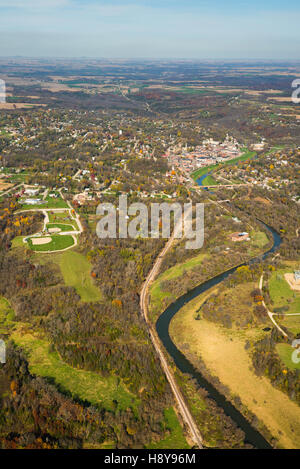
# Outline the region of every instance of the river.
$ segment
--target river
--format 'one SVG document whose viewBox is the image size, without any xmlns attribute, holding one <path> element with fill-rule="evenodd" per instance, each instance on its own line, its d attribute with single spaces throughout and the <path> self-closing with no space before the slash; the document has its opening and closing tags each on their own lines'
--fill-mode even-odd
<svg viewBox="0 0 300 469">
<path fill-rule="evenodd" d="M 176 346 L 172 340 L 169 333 L 169 326 L 172 319 L 179 310 L 186 304 L 212 287 L 219 284 L 231 274 L 235 272 L 237 268 L 247 264 L 243 263 L 222 273 L 194 288 L 180 297 L 164 311 L 157 321 L 156 328 L 158 335 L 164 346 L 174 361 L 178 369 L 183 373 L 187 373 L 203 388 L 208 392 L 208 397 L 212 398 L 237 425 L 245 434 L 245 441 L 250 444 L 259 449 L 271 449 L 272 447 L 264 437 L 256 430 L 233 404 L 227 400 L 225 396 L 220 393 L 192 364 Z M 281 239 L 277 232 L 267 225 L 264 225 L 272 235 L 273 239 L 273 244 L 271 248 L 261 256 L 251 260 L 251 263 L 266 258 L 266 256 L 275 251 L 281 245 Z M 207 175 L 201 177 L 197 182 L 200 186 Z"/>
</svg>

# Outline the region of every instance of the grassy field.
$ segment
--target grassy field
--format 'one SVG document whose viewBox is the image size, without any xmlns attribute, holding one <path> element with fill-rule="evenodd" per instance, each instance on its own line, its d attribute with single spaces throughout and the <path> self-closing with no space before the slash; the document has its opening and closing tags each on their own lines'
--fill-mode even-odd
<svg viewBox="0 0 300 469">
<path fill-rule="evenodd" d="M 73 368 L 69 365 L 61 360 L 59 356 L 56 352 L 49 352 L 49 343 L 46 339 L 42 339 L 30 332 L 24 332 L 20 328 L 13 332 L 11 337 L 14 342 L 26 352 L 28 359 L 30 372 L 35 375 L 53 379 L 56 386 L 63 392 L 67 392 L 71 393 L 72 397 L 81 401 L 86 401 L 96 406 L 100 405 L 111 411 L 114 407 L 113 400 L 117 401 L 119 410 L 124 410 L 130 407 L 136 412 L 139 403 L 133 394 L 129 393 L 119 378 L 112 376 L 103 378 L 98 373 Z"/>
<path fill-rule="evenodd" d="M 300 363 L 295 363 L 292 359 L 292 355 L 294 351 L 294 348 L 289 344 L 282 343 L 276 345 L 276 349 L 281 359 L 286 366 L 288 368 L 292 370 L 300 370 Z"/>
<path fill-rule="evenodd" d="M 251 241 L 254 246 L 260 248 L 262 248 L 267 245 L 269 241 L 268 237 L 265 232 L 252 231 L 250 234 Z"/>
<path fill-rule="evenodd" d="M 28 241 L 27 243 L 31 250 L 38 252 L 53 251 L 57 251 L 65 249 L 74 245 L 74 240 L 72 236 L 70 235 L 51 235 L 52 241 L 46 244 L 37 245 L 33 245 L 31 239 L 33 238 L 28 238 L 27 237 Z"/>
<path fill-rule="evenodd" d="M 54 223 L 50 223 L 48 224 L 47 225 L 47 229 L 58 228 L 63 232 L 73 231 L 77 229 L 72 225 L 74 224 L 68 224 Z"/>
<path fill-rule="evenodd" d="M 236 330 L 226 329 L 216 324 L 202 319 L 197 321 L 194 319 L 195 313 L 204 301 L 204 297 L 198 297 L 183 308 L 173 319 L 170 326 L 170 332 L 173 339 L 179 348 L 187 349 L 196 357 L 201 357 L 211 374 L 218 377 L 223 384 L 229 388 L 232 396 L 239 396 L 244 406 L 255 414 L 278 440 L 281 447 L 288 448 L 300 448 L 300 409 L 298 405 L 289 399 L 287 395 L 273 387 L 268 378 L 256 376 L 252 369 L 252 361 L 245 348 L 246 341 L 257 340 L 264 332 L 260 329 L 251 328 L 246 330 Z"/>
<path fill-rule="evenodd" d="M 10 328 L 14 323 L 13 320 L 15 315 L 13 310 L 10 305 L 10 304 L 5 298 L 1 297 L 0 298 L 0 334 L 5 334 L 9 332 Z"/>
<path fill-rule="evenodd" d="M 202 185 L 205 186 L 217 185 L 221 183 L 217 181 L 213 178 L 213 176 L 209 174 L 202 182 Z"/>
<path fill-rule="evenodd" d="M 68 250 L 64 252 L 51 254 L 51 258 L 47 253 L 43 255 L 43 251 L 38 251 L 36 255 L 36 262 L 42 263 L 51 261 L 58 264 L 62 273 L 65 285 L 74 287 L 84 302 L 96 302 L 102 299 L 101 291 L 94 283 L 91 277 L 91 272 L 92 266 L 85 256 L 73 250 Z M 12 248 L 25 247 L 25 248 L 29 245 L 23 242 L 23 236 L 15 237 L 12 243 Z M 63 238 L 68 236 L 66 235 L 60 237 Z M 37 246 L 33 246 L 34 249 Z"/>
<path fill-rule="evenodd" d="M 284 275 L 286 273 L 292 273 L 299 263 L 294 262 L 290 262 L 287 266 L 274 272 L 273 273 L 269 281 L 269 290 L 270 296 L 273 301 L 272 310 L 277 313 L 276 308 L 280 308 L 285 307 L 286 311 L 283 313 L 300 313 L 300 292 L 295 291 L 291 289 L 287 281 L 285 280 Z"/>
<path fill-rule="evenodd" d="M 56 198 L 52 198 L 48 196 L 47 196 L 44 203 L 35 205 L 22 204 L 22 210 L 31 210 L 35 208 L 38 209 L 61 209 L 68 208 L 68 206 L 66 202 L 60 197 Z"/>
<path fill-rule="evenodd" d="M 166 430 L 167 434 L 163 439 L 158 442 L 152 443 L 146 446 L 147 449 L 189 449 L 190 447 L 187 442 L 183 434 L 183 431 L 173 407 L 169 407 L 171 408 L 166 409 L 164 413 L 165 420 L 162 424 L 163 428 Z"/>
<path fill-rule="evenodd" d="M 24 236 L 16 236 L 12 241 L 12 248 L 24 247 L 24 248 L 28 247 L 28 244 L 23 242 Z"/>
<path fill-rule="evenodd" d="M 62 211 L 60 212 L 48 212 L 48 215 L 50 224 L 61 224 L 66 225 L 71 224 L 77 231 L 79 230 L 78 225 L 75 219 L 70 215 L 69 211 Z"/>
<path fill-rule="evenodd" d="M 184 272 L 192 269 L 196 266 L 200 264 L 206 256 L 205 254 L 199 254 L 199 255 L 190 259 L 182 264 L 178 264 L 174 266 L 167 270 L 158 277 L 153 283 L 150 289 L 151 305 L 151 311 L 157 312 L 161 312 L 161 306 L 164 300 L 173 295 L 161 289 L 161 285 L 163 281 L 168 280 L 174 279 L 184 275 Z"/>
<path fill-rule="evenodd" d="M 289 315 L 291 314 L 286 314 L 283 318 L 278 319 L 278 317 L 275 317 L 276 321 L 280 323 L 280 324 L 284 326 L 296 336 L 298 334 L 300 334 L 300 314 L 299 316 Z"/>
<path fill-rule="evenodd" d="M 84 302 L 94 302 L 102 300 L 101 292 L 93 282 L 90 274 L 91 270 L 91 265 L 85 256 L 75 251 L 70 250 L 56 256 L 55 261 L 59 264 L 66 286 L 73 286 Z"/>
<path fill-rule="evenodd" d="M 219 165 L 210 165 L 208 166 L 202 167 L 198 169 L 194 172 L 191 175 L 191 176 L 195 181 L 208 172 L 216 168 Z"/>
<path fill-rule="evenodd" d="M 65 223 L 71 222 L 72 219 L 69 213 L 69 211 L 60 211 L 58 212 L 48 212 L 49 219 L 50 223 L 62 223 L 67 222 Z"/>
</svg>

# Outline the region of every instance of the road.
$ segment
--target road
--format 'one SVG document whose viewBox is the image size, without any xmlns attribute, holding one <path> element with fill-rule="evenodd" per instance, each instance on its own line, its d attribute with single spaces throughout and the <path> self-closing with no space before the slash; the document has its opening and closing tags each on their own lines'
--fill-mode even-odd
<svg viewBox="0 0 300 469">
<path fill-rule="evenodd" d="M 171 387 L 172 391 L 177 402 L 180 413 L 189 431 L 190 436 L 199 449 L 203 449 L 203 439 L 194 420 L 182 395 L 169 365 L 165 357 L 158 337 L 155 330 L 150 322 L 148 318 L 148 300 L 149 286 L 154 280 L 159 271 L 164 257 L 172 246 L 175 236 L 175 235 L 180 228 L 176 226 L 173 234 L 157 258 L 142 287 L 140 299 L 140 305 L 143 316 L 148 326 L 152 342 L 160 359 L 163 370 Z"/>
</svg>

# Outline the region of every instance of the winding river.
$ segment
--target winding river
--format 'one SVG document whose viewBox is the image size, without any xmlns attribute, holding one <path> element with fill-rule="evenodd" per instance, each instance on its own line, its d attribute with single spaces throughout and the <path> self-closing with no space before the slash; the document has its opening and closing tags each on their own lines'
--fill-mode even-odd
<svg viewBox="0 0 300 469">
<path fill-rule="evenodd" d="M 172 340 L 169 333 L 169 326 L 172 319 L 179 310 L 186 304 L 211 288 L 219 284 L 231 274 L 235 272 L 237 268 L 248 264 L 243 263 L 238 266 L 232 268 L 221 274 L 220 274 L 196 287 L 180 297 L 164 311 L 157 321 L 156 328 L 158 335 L 164 346 L 174 361 L 177 367 L 181 372 L 189 374 L 198 384 L 208 392 L 208 397 L 212 398 L 237 425 L 245 434 L 245 441 L 250 444 L 259 449 L 271 449 L 272 447 L 268 442 L 249 422 L 235 406 L 230 402 L 200 373 L 177 347 Z M 267 225 L 264 225 L 272 235 L 273 239 L 273 245 L 267 252 L 249 261 L 252 263 L 265 258 L 279 247 L 281 243 L 281 239 L 277 232 Z M 200 186 L 207 175 L 204 175 L 197 181 Z"/>
</svg>

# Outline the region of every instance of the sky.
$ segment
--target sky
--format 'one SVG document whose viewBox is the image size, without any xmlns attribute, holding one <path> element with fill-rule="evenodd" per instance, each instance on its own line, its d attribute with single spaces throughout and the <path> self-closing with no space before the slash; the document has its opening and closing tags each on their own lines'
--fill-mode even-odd
<svg viewBox="0 0 300 469">
<path fill-rule="evenodd" d="M 248 0 L 242 1 L 230 0 L 0 0 L 0 56 L 55 57 L 145 58 L 228 59 L 300 59 L 300 2 L 296 0 L 285 2 L 281 0 Z"/>
</svg>

